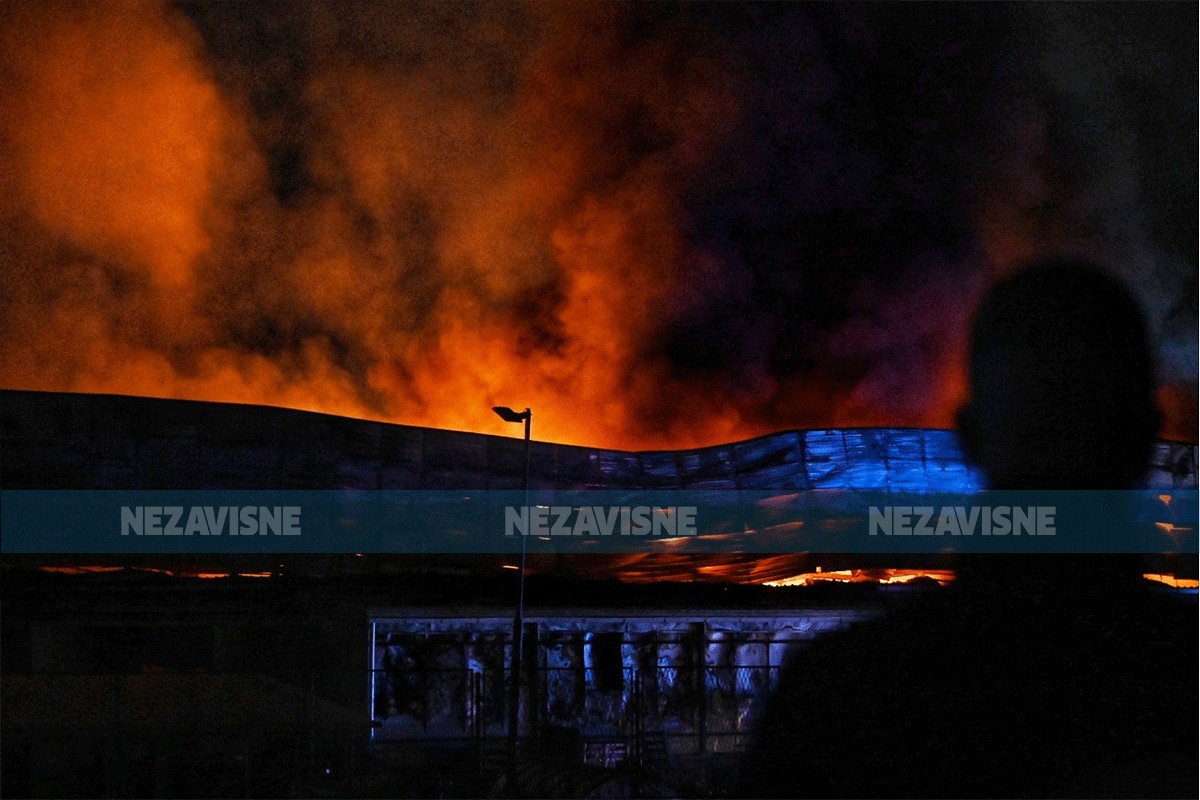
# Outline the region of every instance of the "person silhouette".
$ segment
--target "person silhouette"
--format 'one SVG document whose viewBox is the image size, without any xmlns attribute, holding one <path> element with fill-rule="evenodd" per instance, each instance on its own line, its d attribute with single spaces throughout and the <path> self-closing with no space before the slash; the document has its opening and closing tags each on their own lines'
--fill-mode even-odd
<svg viewBox="0 0 1200 800">
<path fill-rule="evenodd" d="M 956 582 L 877 618 L 821 639 L 787 663 L 740 771 L 740 794 L 761 797 L 898 797 L 1197 796 L 1197 612 L 1194 600 L 1169 593 L 1142 579 L 1138 555 L 1030 555 L 961 556 Z M 1128 489 L 1143 473 L 1159 419 L 1154 404 L 1154 366 L 1141 313 L 1129 291 L 1092 264 L 1059 260 L 1036 263 L 997 283 L 984 298 L 974 319 L 968 367 L 969 400 L 958 417 L 964 451 L 994 489 Z"/>
</svg>

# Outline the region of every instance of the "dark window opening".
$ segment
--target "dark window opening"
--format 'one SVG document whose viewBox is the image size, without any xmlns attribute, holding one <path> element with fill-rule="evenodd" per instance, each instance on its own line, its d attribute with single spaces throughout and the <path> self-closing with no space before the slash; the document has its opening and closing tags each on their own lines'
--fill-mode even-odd
<svg viewBox="0 0 1200 800">
<path fill-rule="evenodd" d="M 595 672 L 595 684 L 597 689 L 604 691 L 619 691 L 624 689 L 624 674 L 621 651 L 622 641 L 622 635 L 618 633 L 595 634 L 592 644 L 593 664 Z"/>
</svg>

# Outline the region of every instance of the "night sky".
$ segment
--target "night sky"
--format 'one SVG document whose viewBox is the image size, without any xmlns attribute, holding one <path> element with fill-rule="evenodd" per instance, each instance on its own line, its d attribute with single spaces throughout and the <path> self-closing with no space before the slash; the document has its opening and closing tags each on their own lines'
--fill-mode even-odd
<svg viewBox="0 0 1200 800">
<path fill-rule="evenodd" d="M 282 405 L 409 423 L 500 433 L 491 405 L 533 406 L 537 439 L 635 448 L 711 444 L 789 427 L 874 424 L 950 426 L 960 397 L 964 333 L 980 291 L 1029 257 L 1061 251 L 1100 259 L 1139 291 L 1157 339 L 1167 434 L 1195 439 L 1197 363 L 1197 16 L 1195 4 L 583 4 L 319 2 L 303 3 L 4 3 L 0 20 L 0 387 L 105 392 Z"/>
</svg>

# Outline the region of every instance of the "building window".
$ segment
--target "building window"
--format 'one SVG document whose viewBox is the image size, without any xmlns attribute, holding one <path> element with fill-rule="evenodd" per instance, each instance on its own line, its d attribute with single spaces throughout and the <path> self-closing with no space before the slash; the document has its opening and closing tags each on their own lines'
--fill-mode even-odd
<svg viewBox="0 0 1200 800">
<path fill-rule="evenodd" d="M 624 689 L 624 673 L 622 659 L 622 633 L 604 633 L 595 635 L 592 640 L 592 657 L 596 689 L 603 691 L 620 691 Z"/>
</svg>

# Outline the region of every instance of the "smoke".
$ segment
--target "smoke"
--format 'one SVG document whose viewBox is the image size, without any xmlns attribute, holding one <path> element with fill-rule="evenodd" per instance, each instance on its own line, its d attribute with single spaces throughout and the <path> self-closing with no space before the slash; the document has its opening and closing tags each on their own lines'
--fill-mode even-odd
<svg viewBox="0 0 1200 800">
<path fill-rule="evenodd" d="M 1000 98 L 1001 123 L 988 146 L 995 159 L 988 189 L 980 193 L 981 237 L 997 270 L 1006 271 L 1025 258 L 1051 252 L 1075 253 L 1104 263 L 1139 296 L 1158 349 L 1164 434 L 1195 441 L 1197 420 L 1197 244 L 1191 221 L 1196 213 L 1196 61 L 1183 55 L 1197 48 L 1197 24 L 1189 9 L 1170 3 L 1151 15 L 1123 4 L 1102 9 L 1056 3 L 1027 6 L 1015 20 L 1016 35 L 1029 43 L 1024 60 Z"/>
<path fill-rule="evenodd" d="M 1065 13 L 998 7 L 471 4 L 8 4 L 0 9 L 0 271 L 0 385 L 275 404 L 416 424 L 503 433 L 490 405 L 533 406 L 537 438 L 610 446 L 679 447 L 733 439 L 796 425 L 951 424 L 960 397 L 963 336 L 974 302 L 990 277 L 1043 250 L 1070 249 L 1101 255 L 1145 291 L 1171 390 L 1168 433 L 1194 436 L 1196 244 L 1177 205 L 1195 204 L 1194 136 L 1163 133 L 1164 119 L 1195 134 L 1194 58 L 1170 33 L 1173 11 L 1121 9 L 1110 31 Z M 1193 161 L 1180 175 L 1164 166 L 1174 156 Z"/>
</svg>

